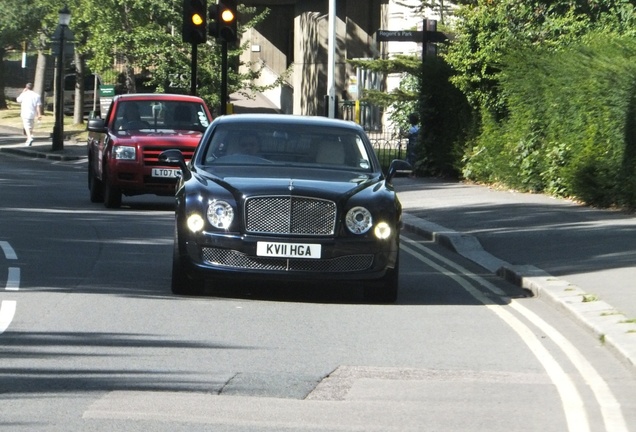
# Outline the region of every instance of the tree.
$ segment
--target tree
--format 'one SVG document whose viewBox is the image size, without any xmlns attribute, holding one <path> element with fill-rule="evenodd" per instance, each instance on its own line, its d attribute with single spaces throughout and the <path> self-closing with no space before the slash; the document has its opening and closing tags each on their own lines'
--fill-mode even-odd
<svg viewBox="0 0 636 432">
<path fill-rule="evenodd" d="M 4 62 L 6 54 L 8 50 L 21 48 L 23 42 L 25 43 L 36 37 L 45 11 L 40 1 L 34 0 L 2 0 L 0 6 L 0 109 L 6 109 L 7 105 L 5 97 L 5 83 Z"/>
<path fill-rule="evenodd" d="M 91 35 L 86 41 L 86 48 L 91 57 L 88 63 L 93 70 L 106 71 L 113 69 L 115 57 L 122 65 L 125 88 L 127 92 L 136 92 L 136 72 L 147 70 L 154 67 L 173 50 L 180 36 L 177 30 L 179 26 L 181 2 L 177 0 L 106 0 L 99 2 L 88 1 L 86 15 L 91 17 Z"/>
<path fill-rule="evenodd" d="M 557 50 L 570 45 L 587 33 L 595 26 L 612 24 L 619 32 L 628 30 L 633 8 L 627 0 L 603 0 L 592 2 L 585 0 L 558 0 L 554 1 L 542 0 L 523 1 L 515 0 L 478 0 L 465 2 L 457 11 L 458 19 L 454 30 L 456 36 L 445 57 L 457 73 L 453 82 L 464 92 L 475 109 L 484 109 L 497 118 L 504 116 L 506 112 L 505 98 L 498 90 L 501 56 L 510 51 L 514 51 L 525 45 L 539 44 L 553 50 Z M 621 21 L 609 18 L 623 16 Z"/>
<path fill-rule="evenodd" d="M 399 55 L 391 59 L 359 60 L 350 60 L 349 63 L 354 66 L 376 72 L 380 72 L 385 75 L 397 73 L 402 74 L 399 87 L 389 92 L 381 90 L 365 89 L 361 99 L 378 106 L 391 108 L 391 114 L 390 118 L 398 130 L 407 130 L 409 125 L 407 116 L 411 113 L 417 111 L 417 102 L 419 98 L 419 92 L 420 84 L 418 80 L 422 65 L 421 55 Z"/>
</svg>

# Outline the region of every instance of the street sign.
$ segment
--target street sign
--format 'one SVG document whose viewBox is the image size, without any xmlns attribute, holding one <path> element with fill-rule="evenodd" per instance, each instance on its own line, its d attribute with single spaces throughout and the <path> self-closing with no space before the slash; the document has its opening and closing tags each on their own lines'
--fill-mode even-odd
<svg viewBox="0 0 636 432">
<path fill-rule="evenodd" d="M 376 33 L 376 41 L 405 41 L 422 42 L 423 38 L 423 32 L 421 31 L 397 30 L 398 31 L 384 30 L 378 30 Z"/>
<path fill-rule="evenodd" d="M 115 85 L 100 85 L 99 89 L 100 103 L 100 111 L 103 116 L 105 116 L 112 103 L 113 98 L 115 95 Z"/>
<path fill-rule="evenodd" d="M 399 30 L 395 31 L 387 30 L 378 30 L 376 33 L 376 40 L 381 42 L 390 41 L 408 41 L 421 43 L 424 42 L 444 42 L 448 40 L 448 38 L 444 33 L 437 31 L 421 31 Z"/>
</svg>

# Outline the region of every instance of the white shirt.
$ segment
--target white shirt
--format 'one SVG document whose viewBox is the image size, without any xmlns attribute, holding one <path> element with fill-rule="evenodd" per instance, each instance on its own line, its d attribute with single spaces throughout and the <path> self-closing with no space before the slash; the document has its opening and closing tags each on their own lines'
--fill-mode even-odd
<svg viewBox="0 0 636 432">
<path fill-rule="evenodd" d="M 21 117 L 24 119 L 34 119 L 38 114 L 38 109 L 37 107 L 41 105 L 40 95 L 31 90 L 26 90 L 20 94 L 17 98 L 17 102 L 21 104 Z"/>
</svg>

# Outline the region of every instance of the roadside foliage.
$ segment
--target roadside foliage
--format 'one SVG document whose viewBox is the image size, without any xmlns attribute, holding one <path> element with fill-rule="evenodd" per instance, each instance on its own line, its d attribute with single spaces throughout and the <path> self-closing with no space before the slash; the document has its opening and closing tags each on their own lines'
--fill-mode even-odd
<svg viewBox="0 0 636 432">
<path fill-rule="evenodd" d="M 499 183 L 515 189 L 573 197 L 596 206 L 636 208 L 636 161 L 634 119 L 635 111 L 636 67 L 633 63 L 636 42 L 634 38 L 635 11 L 632 2 L 619 0 L 591 2 L 583 1 L 531 2 L 507 0 L 501 2 L 481 1 L 460 8 L 456 28 L 457 36 L 444 57 L 455 71 L 451 80 L 463 92 L 471 106 L 477 124 L 463 125 L 469 135 L 460 166 L 464 177 L 478 182 Z"/>
</svg>

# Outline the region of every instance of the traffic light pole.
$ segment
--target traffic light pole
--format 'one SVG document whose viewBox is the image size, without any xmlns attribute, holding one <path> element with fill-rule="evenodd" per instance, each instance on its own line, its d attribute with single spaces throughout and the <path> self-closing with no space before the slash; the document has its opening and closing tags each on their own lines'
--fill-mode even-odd
<svg viewBox="0 0 636 432">
<path fill-rule="evenodd" d="M 197 96 L 197 91 L 196 87 L 197 83 L 197 66 L 198 48 L 197 44 L 193 43 L 191 53 L 191 88 L 190 95 Z"/>
<path fill-rule="evenodd" d="M 228 80 L 228 75 L 227 71 L 228 67 L 228 43 L 224 38 L 221 42 L 222 52 L 221 80 L 221 105 L 220 109 L 221 115 L 227 114 Z"/>
</svg>

